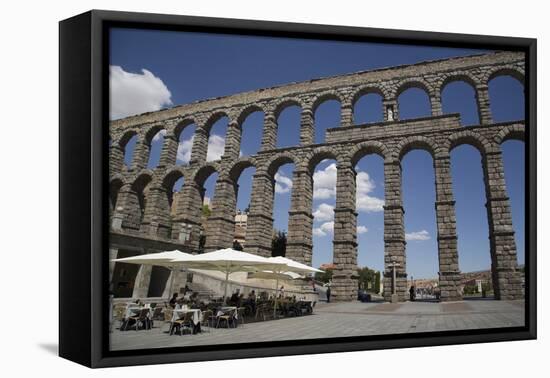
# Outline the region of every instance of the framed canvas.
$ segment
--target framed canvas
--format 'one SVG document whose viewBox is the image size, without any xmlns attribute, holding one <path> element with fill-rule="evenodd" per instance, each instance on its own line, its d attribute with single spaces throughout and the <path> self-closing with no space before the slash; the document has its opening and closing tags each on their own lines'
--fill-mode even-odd
<svg viewBox="0 0 550 378">
<path fill-rule="evenodd" d="M 60 356 L 91 367 L 179 362 L 531 339 L 536 338 L 536 42 L 532 39 L 104 11 L 95 10 L 60 22 L 60 287 L 59 346 Z"/>
</svg>

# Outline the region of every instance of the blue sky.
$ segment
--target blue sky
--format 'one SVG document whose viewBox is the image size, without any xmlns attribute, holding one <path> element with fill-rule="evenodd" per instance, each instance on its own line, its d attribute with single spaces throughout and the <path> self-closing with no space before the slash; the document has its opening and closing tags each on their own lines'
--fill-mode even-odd
<svg viewBox="0 0 550 378">
<path fill-rule="evenodd" d="M 428 47 L 207 34 L 123 29 L 114 29 L 111 34 L 111 115 L 113 119 L 203 99 L 315 78 L 436 59 L 480 53 L 485 51 Z M 438 266 L 434 202 L 435 198 L 433 163 L 428 152 L 413 150 L 402 160 L 408 273 L 416 278 L 437 276 Z M 490 268 L 488 231 L 480 154 L 471 146 L 461 146 L 452 151 L 452 174 L 456 204 L 460 270 L 465 272 Z M 383 219 L 384 181 L 382 158 L 370 155 L 357 163 L 358 180 L 358 261 L 360 265 L 383 270 Z M 335 204 L 335 166 L 333 161 L 324 161 L 317 165 L 314 176 L 314 241 L 313 266 L 332 261 L 332 210 Z M 508 141 L 503 144 L 505 170 L 518 246 L 518 262 L 524 263 L 524 147 L 522 142 Z M 499 77 L 490 82 L 489 87 L 493 117 L 497 121 L 523 119 L 523 93 L 521 84 L 511 77 Z M 442 99 L 444 113 L 459 112 L 464 126 L 478 124 L 474 90 L 465 83 L 456 82 L 446 87 Z M 287 230 L 293 165 L 282 166 L 276 177 L 277 182 L 274 203 L 274 226 L 278 229 Z M 427 96 L 418 89 L 409 89 L 399 97 L 400 119 L 420 117 L 431 114 Z M 290 106 L 279 117 L 278 147 L 298 145 L 300 108 Z M 241 154 L 252 155 L 260 148 L 263 114 L 254 112 L 244 123 Z M 321 104 L 315 115 L 316 143 L 323 142 L 325 128 L 338 126 L 339 104 L 335 100 Z M 376 122 L 382 119 L 380 97 L 371 94 L 360 99 L 353 110 L 356 123 Z M 221 119 L 213 126 L 209 142 L 208 159 L 217 159 L 223 150 L 227 119 Z M 253 169 L 246 169 L 239 180 L 238 209 L 245 209 L 249 204 Z M 177 163 L 184 164 L 188 161 L 192 142 L 193 127 L 188 127 L 181 135 Z M 159 134 L 153 142 L 149 167 L 157 164 L 163 139 Z M 216 173 L 205 182 L 206 196 L 213 198 L 216 177 Z M 131 159 L 133 140 L 127 148 L 126 163 Z M 185 183 L 179 181 L 176 190 Z"/>
</svg>

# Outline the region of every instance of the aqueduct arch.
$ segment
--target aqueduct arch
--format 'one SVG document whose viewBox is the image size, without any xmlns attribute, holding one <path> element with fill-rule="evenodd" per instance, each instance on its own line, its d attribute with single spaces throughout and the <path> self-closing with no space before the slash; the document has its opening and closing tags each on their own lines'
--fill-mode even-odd
<svg viewBox="0 0 550 378">
<path fill-rule="evenodd" d="M 486 189 L 493 277 L 496 297 L 504 300 L 522 297 L 521 282 L 517 269 L 516 246 L 499 143 L 509 138 L 524 139 L 525 121 L 493 123 L 487 82 L 497 75 L 506 74 L 523 80 L 525 69 L 524 54 L 508 52 L 497 52 L 362 72 L 264 89 L 192 103 L 111 122 L 110 178 L 116 204 L 112 204 L 111 251 L 131 249 L 138 253 L 174 248 L 197 253 L 202 235 L 207 234 L 206 249 L 232 247 L 237 183 L 240 172 L 247 167 L 255 167 L 246 246 L 247 251 L 261 255 L 270 255 L 273 219 L 274 174 L 283 163 L 295 164 L 289 220 L 287 256 L 311 264 L 312 244 L 312 165 L 327 157 L 335 159 L 338 167 L 333 248 L 334 264 L 333 295 L 336 300 L 353 300 L 356 295 L 357 250 L 355 188 L 355 165 L 362 156 L 373 153 L 383 156 L 385 188 L 384 223 L 385 266 L 384 277 L 385 297 L 389 298 L 392 283 L 391 262 L 398 261 L 396 288 L 401 301 L 406 298 L 405 235 L 404 230 L 400 158 L 409 150 L 415 148 L 427 149 L 432 155 L 435 171 L 436 209 L 440 283 L 443 301 L 460 299 L 458 287 L 460 279 L 455 213 L 450 168 L 450 152 L 455 145 L 466 143 L 474 145 L 482 155 Z M 441 92 L 447 83 L 463 79 L 475 89 L 480 125 L 462 127 L 459 114 L 442 114 Z M 264 112 L 264 123 L 261 147 L 257 154 L 242 159 L 239 155 L 242 122 L 254 111 Z M 300 106 L 300 146 L 277 148 L 277 120 L 281 110 L 292 105 Z M 429 97 L 431 113 L 428 117 L 399 120 L 398 95 L 410 87 L 421 87 Z M 340 101 L 341 125 L 326 130 L 323 144 L 314 144 L 314 113 L 317 106 L 328 98 Z M 359 96 L 374 92 L 382 97 L 384 121 L 360 125 L 353 122 L 353 108 Z M 228 116 L 224 153 L 220 160 L 206 162 L 209 132 L 213 122 L 222 116 Z M 186 166 L 176 166 L 176 157 L 179 133 L 190 123 L 196 124 L 190 163 Z M 201 203 L 204 180 L 214 172 L 218 173 L 215 196 L 212 200 L 212 215 L 205 230 L 201 226 Z M 166 130 L 159 166 L 145 171 L 152 132 Z M 183 176 L 182 201 L 178 202 L 175 216 L 167 216 L 168 190 L 173 180 Z M 132 135 L 139 136 L 132 164 L 129 169 L 123 165 L 124 147 Z M 133 293 L 147 292 L 148 280 L 140 273 Z"/>
</svg>

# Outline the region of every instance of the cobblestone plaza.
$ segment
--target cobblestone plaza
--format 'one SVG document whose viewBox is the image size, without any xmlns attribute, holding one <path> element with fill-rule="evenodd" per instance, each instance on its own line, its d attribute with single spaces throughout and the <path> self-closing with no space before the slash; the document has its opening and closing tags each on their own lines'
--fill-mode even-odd
<svg viewBox="0 0 550 378">
<path fill-rule="evenodd" d="M 503 327 L 524 327 L 525 304 L 523 300 L 506 301 L 486 300 L 468 300 L 459 302 L 446 302 L 364 303 L 359 302 L 317 303 L 313 315 L 251 323 L 246 323 L 236 328 L 220 328 L 199 334 L 167 335 L 168 324 L 160 328 L 161 323 L 156 321 L 153 330 L 121 331 L 115 328 L 111 336 L 111 346 L 112 350 L 230 344 L 253 342 L 274 341 L 390 334 L 402 334 L 422 332 L 483 329 Z"/>
</svg>

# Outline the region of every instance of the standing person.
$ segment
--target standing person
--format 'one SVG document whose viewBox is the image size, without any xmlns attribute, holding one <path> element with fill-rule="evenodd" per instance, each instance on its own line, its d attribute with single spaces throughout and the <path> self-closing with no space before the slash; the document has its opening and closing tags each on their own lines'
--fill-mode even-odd
<svg viewBox="0 0 550 378">
<path fill-rule="evenodd" d="M 328 285 L 326 292 L 327 303 L 330 303 L 331 289 L 330 285 L 329 287 Z"/>
<path fill-rule="evenodd" d="M 312 288 L 313 292 L 316 292 L 315 281 L 314 280 L 310 281 L 312 282 Z"/>
<path fill-rule="evenodd" d="M 251 312 L 253 314 L 257 313 L 256 312 L 256 297 L 255 290 L 252 290 L 250 293 L 246 302 L 247 305 L 250 306 Z"/>
<path fill-rule="evenodd" d="M 285 297 L 285 293 L 284 286 L 283 284 L 280 289 L 280 298 L 284 298 Z"/>
<path fill-rule="evenodd" d="M 415 287 L 413 286 L 411 286 L 409 290 L 410 297 L 410 301 L 414 301 L 415 297 Z"/>
</svg>

